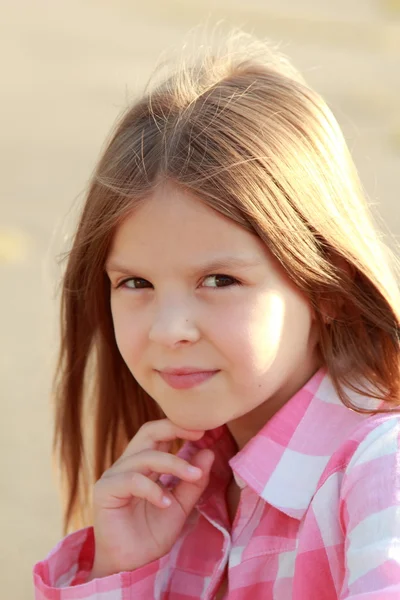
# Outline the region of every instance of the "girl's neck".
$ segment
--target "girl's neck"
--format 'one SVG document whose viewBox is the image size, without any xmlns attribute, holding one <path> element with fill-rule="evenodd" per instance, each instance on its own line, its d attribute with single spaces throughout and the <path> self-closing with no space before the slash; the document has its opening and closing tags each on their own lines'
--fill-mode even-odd
<svg viewBox="0 0 400 600">
<path fill-rule="evenodd" d="M 275 394 L 246 414 L 228 423 L 227 426 L 237 446 L 238 451 L 242 450 L 243 448 L 286 403 L 300 390 L 319 369 L 323 365 L 320 357 L 316 357 L 305 369 L 298 369 L 294 375 L 290 378 L 284 388 L 282 388 Z"/>
</svg>

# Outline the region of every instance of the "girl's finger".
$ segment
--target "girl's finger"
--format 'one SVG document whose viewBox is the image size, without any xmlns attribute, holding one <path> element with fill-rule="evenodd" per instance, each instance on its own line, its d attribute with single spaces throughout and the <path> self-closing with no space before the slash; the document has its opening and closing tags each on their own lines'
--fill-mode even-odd
<svg viewBox="0 0 400 600">
<path fill-rule="evenodd" d="M 198 501 L 201 495 L 208 485 L 211 468 L 215 457 L 214 453 L 208 449 L 202 449 L 192 458 L 192 465 L 201 469 L 203 473 L 201 478 L 191 482 L 184 480 L 180 481 L 177 485 L 171 492 L 177 501 L 181 506 L 185 514 L 188 516 Z"/>
<path fill-rule="evenodd" d="M 161 486 L 151 480 L 142 474 L 136 472 L 119 474 L 119 476 L 108 480 L 104 480 L 100 486 L 95 485 L 94 496 L 95 505 L 99 508 L 106 509 L 118 509 L 128 504 L 134 498 L 146 500 L 157 507 L 166 508 L 171 505 L 171 499 L 168 492 Z"/>
<path fill-rule="evenodd" d="M 125 450 L 124 454 L 133 454 L 146 449 L 155 449 L 160 442 L 170 442 L 179 439 L 194 441 L 199 440 L 204 435 L 204 431 L 187 430 L 177 426 L 168 419 L 159 419 L 161 420 L 147 422 L 143 425 L 129 443 Z"/>
<path fill-rule="evenodd" d="M 173 475 L 179 478 L 191 481 L 202 477 L 202 471 L 179 456 L 155 450 L 146 450 L 135 454 L 126 456 L 114 465 L 103 474 L 103 478 L 111 478 L 120 473 L 127 472 L 133 473 L 137 472 L 152 479 L 157 478 L 161 474 Z"/>
</svg>

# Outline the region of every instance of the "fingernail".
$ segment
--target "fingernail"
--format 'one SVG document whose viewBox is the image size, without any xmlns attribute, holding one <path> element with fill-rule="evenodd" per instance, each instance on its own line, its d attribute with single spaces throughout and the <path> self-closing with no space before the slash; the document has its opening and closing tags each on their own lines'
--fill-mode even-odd
<svg viewBox="0 0 400 600">
<path fill-rule="evenodd" d="M 202 470 L 199 468 L 190 465 L 187 467 L 187 471 L 192 474 L 197 475 L 202 475 Z"/>
<path fill-rule="evenodd" d="M 166 506 L 170 506 L 171 504 L 171 500 L 167 496 L 163 496 L 162 499 L 162 503 Z"/>
</svg>

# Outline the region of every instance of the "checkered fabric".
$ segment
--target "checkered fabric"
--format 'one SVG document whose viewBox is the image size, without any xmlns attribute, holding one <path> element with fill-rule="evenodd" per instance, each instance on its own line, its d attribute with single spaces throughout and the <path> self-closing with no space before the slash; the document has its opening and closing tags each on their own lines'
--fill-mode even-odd
<svg viewBox="0 0 400 600">
<path fill-rule="evenodd" d="M 189 459 L 199 447 L 212 447 L 216 453 L 210 483 L 186 524 L 180 537 L 167 555 L 133 572 L 123 572 L 85 583 L 93 561 L 94 549 L 93 528 L 86 528 L 69 535 L 54 548 L 45 560 L 36 564 L 34 570 L 36 600 L 173 600 L 214 599 L 226 571 L 229 585 L 224 597 L 228 600 L 391 600 L 400 599 L 400 455 L 399 444 L 400 418 L 397 414 L 363 415 L 348 409 L 340 402 L 327 372 L 323 367 L 308 382 L 263 428 L 240 452 L 235 454 L 232 440 L 225 426 L 208 432 L 199 443 L 186 443 L 180 454 Z M 225 500 L 225 490 L 231 476 L 231 469 L 241 489 L 241 497 L 234 523 L 230 527 Z M 349 392 L 354 402 L 361 406 L 371 406 L 371 400 Z"/>
</svg>

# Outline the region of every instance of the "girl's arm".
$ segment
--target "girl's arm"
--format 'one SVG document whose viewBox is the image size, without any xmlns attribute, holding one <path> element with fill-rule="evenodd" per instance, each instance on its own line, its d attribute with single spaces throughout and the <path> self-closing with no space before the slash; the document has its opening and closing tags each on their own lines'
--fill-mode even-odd
<svg viewBox="0 0 400 600">
<path fill-rule="evenodd" d="M 87 583 L 92 568 L 94 556 L 94 535 L 93 528 L 89 527 L 70 534 L 65 538 L 53 549 L 45 560 L 35 564 L 34 571 L 35 600 L 93 600 L 98 597 L 98 593 L 107 593 L 107 600 L 121 599 L 121 589 L 131 597 L 129 592 L 135 592 L 133 597 L 142 598 L 151 598 L 154 591 L 155 577 L 162 563 L 162 559 L 154 561 L 131 572 L 122 572 L 91 581 Z"/>
<path fill-rule="evenodd" d="M 341 507 L 342 521 L 346 536 L 345 559 L 346 571 L 340 600 L 393 600 L 400 597 L 400 417 L 396 415 L 382 418 L 379 423 L 365 438 L 360 444 L 348 466 L 343 482 Z"/>
</svg>

